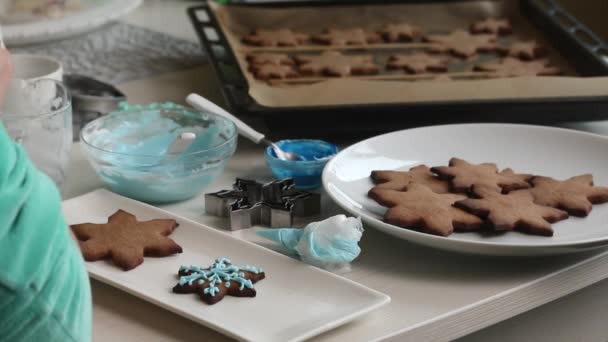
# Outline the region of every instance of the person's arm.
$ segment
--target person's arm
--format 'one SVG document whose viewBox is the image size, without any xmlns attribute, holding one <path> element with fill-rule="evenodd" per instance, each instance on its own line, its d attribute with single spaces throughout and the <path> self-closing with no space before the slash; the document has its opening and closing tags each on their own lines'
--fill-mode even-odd
<svg viewBox="0 0 608 342">
<path fill-rule="evenodd" d="M 12 142 L 0 121 L 0 341 L 91 341 L 91 299 L 89 282 L 80 252 L 70 237 L 61 210 L 61 198 L 53 182 L 33 166 L 22 147 Z M 10 77 L 10 56 L 7 50 L 0 47 L 0 100 L 6 90 Z"/>
</svg>

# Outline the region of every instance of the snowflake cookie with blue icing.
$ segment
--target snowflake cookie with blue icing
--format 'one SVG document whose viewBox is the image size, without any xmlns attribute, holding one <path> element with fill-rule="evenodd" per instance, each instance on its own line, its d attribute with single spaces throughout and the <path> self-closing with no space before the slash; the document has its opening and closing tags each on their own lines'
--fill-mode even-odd
<svg viewBox="0 0 608 342">
<path fill-rule="evenodd" d="M 262 269 L 248 265 L 244 266 L 234 266 L 228 258 L 218 258 L 210 267 L 206 268 L 195 266 L 181 266 L 178 273 L 179 277 L 178 284 L 174 286 L 173 293 L 183 294 L 198 293 L 204 302 L 211 305 L 221 301 L 226 295 L 238 297 L 256 297 L 256 291 L 252 285 L 265 278 L 265 274 Z"/>
</svg>

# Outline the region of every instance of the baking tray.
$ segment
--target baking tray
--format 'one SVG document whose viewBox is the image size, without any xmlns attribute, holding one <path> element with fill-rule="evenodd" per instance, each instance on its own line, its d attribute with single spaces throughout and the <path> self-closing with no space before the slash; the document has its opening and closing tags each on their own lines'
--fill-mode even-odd
<svg viewBox="0 0 608 342">
<path fill-rule="evenodd" d="M 558 122 L 600 120 L 608 118 L 608 96 L 587 96 L 550 98 L 450 101 L 436 101 L 432 102 L 292 107 L 267 107 L 259 104 L 248 95 L 249 87 L 232 50 L 209 5 L 206 3 L 189 9 L 188 12 L 197 33 L 221 84 L 222 91 L 230 110 L 245 118 L 262 118 L 272 131 L 287 136 L 306 136 L 332 137 L 375 134 L 402 128 L 442 123 L 469 122 L 522 122 L 540 124 L 552 124 Z M 608 76 L 608 45 L 553 0 L 519 0 L 519 7 L 522 14 L 581 76 Z M 251 6 L 272 8 L 291 6 L 335 6 L 373 4 L 369 1 L 334 1 L 322 2 L 276 3 L 260 5 L 239 4 L 239 6 Z M 386 1 L 385 3 L 403 3 L 403 1 Z"/>
</svg>

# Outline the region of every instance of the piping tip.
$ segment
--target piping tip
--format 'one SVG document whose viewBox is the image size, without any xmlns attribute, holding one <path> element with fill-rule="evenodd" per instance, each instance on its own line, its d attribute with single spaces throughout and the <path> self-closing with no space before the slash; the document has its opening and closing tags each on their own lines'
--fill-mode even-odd
<svg viewBox="0 0 608 342">
<path fill-rule="evenodd" d="M 296 229 L 284 228 L 282 229 L 265 229 L 257 231 L 257 235 L 261 236 L 267 239 L 275 242 L 281 245 L 290 252 L 298 254 L 295 249 L 303 234 L 303 229 Z"/>
</svg>

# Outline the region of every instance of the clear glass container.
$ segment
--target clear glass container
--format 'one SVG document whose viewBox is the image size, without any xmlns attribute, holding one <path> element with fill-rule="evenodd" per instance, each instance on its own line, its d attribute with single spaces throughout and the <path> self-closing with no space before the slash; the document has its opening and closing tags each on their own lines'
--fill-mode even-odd
<svg viewBox="0 0 608 342">
<path fill-rule="evenodd" d="M 8 132 L 9 136 L 24 147 L 36 167 L 49 176 L 61 190 L 64 183 L 66 172 L 70 158 L 73 137 L 72 126 L 72 114 L 71 99 L 67 88 L 61 83 L 51 79 L 40 79 L 32 81 L 12 80 L 0 109 L 0 118 Z"/>
</svg>

